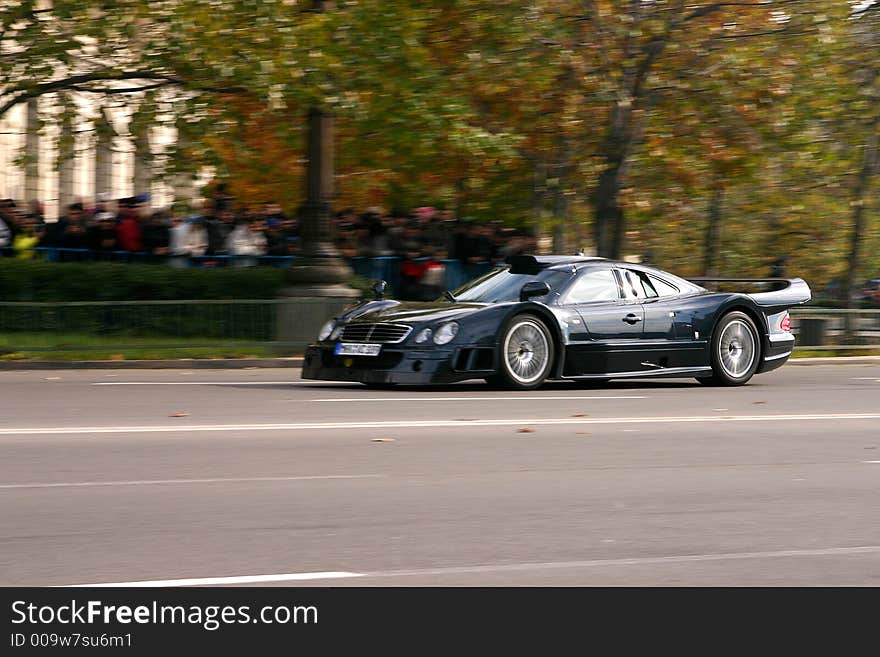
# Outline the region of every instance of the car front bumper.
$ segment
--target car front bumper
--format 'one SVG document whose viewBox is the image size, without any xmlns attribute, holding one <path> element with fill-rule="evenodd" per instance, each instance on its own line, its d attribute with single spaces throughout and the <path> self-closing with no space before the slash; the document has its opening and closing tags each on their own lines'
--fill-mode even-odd
<svg viewBox="0 0 880 657">
<path fill-rule="evenodd" d="M 334 344 L 312 344 L 305 352 L 302 379 L 370 383 L 433 384 L 453 383 L 470 379 L 484 378 L 493 374 L 495 370 L 485 369 L 456 369 L 456 363 L 463 364 L 458 356 L 470 347 L 414 349 L 395 345 L 384 346 L 379 356 L 341 356 L 333 354 Z"/>
</svg>

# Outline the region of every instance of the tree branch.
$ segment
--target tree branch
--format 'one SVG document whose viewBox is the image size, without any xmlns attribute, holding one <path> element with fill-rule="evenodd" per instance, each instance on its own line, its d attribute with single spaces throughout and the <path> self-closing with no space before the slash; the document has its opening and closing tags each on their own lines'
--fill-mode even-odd
<svg viewBox="0 0 880 657">
<path fill-rule="evenodd" d="M 755 8 L 775 6 L 780 6 L 790 4 L 797 4 L 803 0 L 760 0 L 756 2 L 717 2 L 698 8 L 683 18 L 682 22 L 687 22 L 716 12 L 729 7 L 748 7 Z"/>
<path fill-rule="evenodd" d="M 198 91 L 213 93 L 243 93 L 248 90 L 243 87 L 226 87 L 195 84 L 190 81 L 168 74 L 138 71 L 123 72 L 109 71 L 100 71 L 72 76 L 59 80 L 38 84 L 31 87 L 19 87 L 8 90 L 1 95 L 8 97 L 13 96 L 0 106 L 0 117 L 4 116 L 11 108 L 20 103 L 52 92 L 73 89 L 83 84 L 103 81 L 108 82 L 130 80 L 156 80 L 161 81 L 160 86 L 171 85 L 183 86 Z M 120 91 L 115 93 L 124 93 Z"/>
<path fill-rule="evenodd" d="M 163 81 L 155 84 L 135 87 L 113 88 L 103 87 L 105 88 L 92 88 L 80 86 L 72 86 L 67 89 L 79 92 L 111 95 L 143 92 L 152 90 L 167 86 L 174 83 L 167 81 Z"/>
<path fill-rule="evenodd" d="M 818 30 L 814 29 L 807 30 L 800 32 L 793 32 L 786 28 L 760 32 L 741 34 L 720 35 L 714 38 L 727 40 L 736 39 L 741 39 L 765 36 L 771 36 L 781 34 L 804 36 L 805 35 L 818 33 Z"/>
</svg>

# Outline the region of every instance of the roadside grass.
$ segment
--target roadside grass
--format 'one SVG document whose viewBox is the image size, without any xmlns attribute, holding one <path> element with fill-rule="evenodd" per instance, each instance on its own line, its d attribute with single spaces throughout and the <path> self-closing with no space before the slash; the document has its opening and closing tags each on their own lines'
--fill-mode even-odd
<svg viewBox="0 0 880 657">
<path fill-rule="evenodd" d="M 294 347 L 274 347 L 270 345 L 255 345 L 256 341 L 213 338 L 187 337 L 183 338 L 135 333 L 116 333 L 104 335 L 77 333 L 31 332 L 0 332 L 0 361 L 25 361 L 132 360 L 251 358 L 263 358 L 301 356 L 303 351 Z M 874 346 L 855 346 L 839 349 L 796 349 L 791 358 L 839 357 L 852 356 L 880 355 L 880 345 Z M 21 350 L 20 347 L 32 347 L 34 350 Z"/>
<path fill-rule="evenodd" d="M 280 357 L 298 355 L 295 348 L 287 347 L 282 350 L 268 346 L 255 346 L 254 341 L 196 337 L 178 338 L 165 336 L 116 334 L 104 336 L 91 334 L 63 333 L 14 332 L 10 333 L 0 333 L 0 361 L 34 360 L 55 360 L 64 361 L 87 360 L 149 360 L 172 359 L 249 358 Z M 20 347 L 32 347 L 34 350 L 21 350 Z M 184 345 L 199 345 L 194 347 Z"/>
<path fill-rule="evenodd" d="M 862 356 L 880 355 L 880 345 L 876 346 L 864 346 L 839 349 L 797 349 L 792 353 L 792 358 L 810 358 L 833 357 Z"/>
</svg>

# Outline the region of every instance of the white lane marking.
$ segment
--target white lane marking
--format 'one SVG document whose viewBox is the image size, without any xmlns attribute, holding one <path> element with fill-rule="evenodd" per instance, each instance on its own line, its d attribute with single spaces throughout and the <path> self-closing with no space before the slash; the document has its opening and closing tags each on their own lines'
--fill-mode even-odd
<svg viewBox="0 0 880 657">
<path fill-rule="evenodd" d="M 533 562 L 509 564 L 497 564 L 365 572 L 338 571 L 232 577 L 162 580 L 72 585 L 88 587 L 151 587 L 217 585 L 369 577 L 397 577 L 521 571 L 594 567 L 639 565 L 776 558 L 849 555 L 880 553 L 880 546 L 858 546 L 854 547 L 840 547 L 730 553 L 718 553 L 611 559 L 598 559 L 558 562 Z"/>
<path fill-rule="evenodd" d="M 381 474 L 365 474 L 361 475 L 328 475 L 233 478 L 183 479 L 148 480 L 69 482 L 21 484 L 6 484 L 0 485 L 0 490 L 29 489 L 122 486 L 144 486 L 170 484 L 238 483 L 322 480 L 347 479 L 382 478 L 386 476 Z"/>
<path fill-rule="evenodd" d="M 538 400 L 594 400 L 603 399 L 622 400 L 647 399 L 647 396 L 507 396 L 503 397 L 497 396 L 490 397 L 401 397 L 373 398 L 369 397 L 347 398 L 333 398 L 315 399 L 309 400 L 315 402 L 412 402 L 435 401 L 503 401 Z"/>
<path fill-rule="evenodd" d="M 850 380 L 867 380 L 876 381 L 880 382 L 880 377 L 850 377 Z"/>
<path fill-rule="evenodd" d="M 709 554 L 611 559 L 601 559 L 560 562 L 546 562 L 455 567 L 427 569 L 374 572 L 363 573 L 368 577 L 388 577 L 455 574 L 490 572 L 521 571 L 551 569 L 570 569 L 590 567 L 641 565 L 654 565 L 658 564 L 774 558 L 845 555 L 850 554 L 868 554 L 880 552 L 880 546 L 860 546 L 811 549 Z"/>
<path fill-rule="evenodd" d="M 863 461 L 863 463 L 870 464 L 880 464 L 880 460 L 871 460 L 867 461 Z"/>
<path fill-rule="evenodd" d="M 652 424 L 728 422 L 761 422 L 827 420 L 859 420 L 880 419 L 880 414 L 826 414 L 739 416 L 625 417 L 599 418 L 540 418 L 469 420 L 420 420 L 319 423 L 235 424 L 201 425 L 133 426 L 51 427 L 0 428 L 0 435 L 51 435 L 84 434 L 155 433 L 256 431 L 331 430 L 352 429 L 438 428 L 451 428 L 536 425 Z"/>
<path fill-rule="evenodd" d="M 300 581 L 362 577 L 364 574 L 341 571 L 329 571 L 325 572 L 297 573 L 273 575 L 263 575 L 186 579 L 161 580 L 108 583 L 67 585 L 75 587 L 170 587 L 193 586 L 218 586 L 238 584 L 249 584 L 269 582 Z"/>
</svg>

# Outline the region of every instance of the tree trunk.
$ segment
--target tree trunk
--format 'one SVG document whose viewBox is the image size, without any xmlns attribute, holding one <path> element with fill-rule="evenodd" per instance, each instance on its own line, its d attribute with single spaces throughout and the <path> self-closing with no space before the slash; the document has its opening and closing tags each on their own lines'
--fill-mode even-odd
<svg viewBox="0 0 880 657">
<path fill-rule="evenodd" d="M 712 191 L 709 207 L 707 228 L 706 228 L 704 248 L 704 276 L 711 277 L 717 276 L 718 254 L 718 248 L 720 240 L 722 214 L 723 194 L 723 190 L 720 185 L 716 185 Z"/>
<path fill-rule="evenodd" d="M 552 249 L 554 254 L 564 255 L 568 253 L 564 221 L 557 215 L 553 233 L 553 244 Z"/>
<path fill-rule="evenodd" d="M 619 257 L 619 251 L 615 252 L 615 237 L 622 232 L 624 221 L 623 212 L 619 205 L 620 177 L 620 163 L 609 162 L 605 170 L 600 174 L 598 184 L 593 198 L 594 208 L 594 238 L 597 255 L 601 257 L 614 258 Z"/>
<path fill-rule="evenodd" d="M 851 234 L 847 273 L 840 293 L 844 295 L 845 307 L 851 310 L 854 306 L 854 301 L 852 297 L 852 291 L 855 286 L 860 263 L 861 249 L 861 243 L 864 237 L 865 227 L 865 207 L 872 177 L 880 167 L 880 144 L 878 144 L 878 124 L 880 124 L 880 116 L 874 118 L 870 125 L 864 149 L 861 167 L 856 182 L 853 197 L 852 233 Z M 845 332 L 847 341 L 851 341 L 854 336 L 854 323 L 848 313 L 845 323 Z"/>
<path fill-rule="evenodd" d="M 608 131 L 603 148 L 604 166 L 592 197 L 594 212 L 594 235 L 598 256 L 621 259 L 625 238 L 625 217 L 619 198 L 622 180 L 632 146 L 640 137 L 642 105 L 649 94 L 647 81 L 655 63 L 669 43 L 672 33 L 687 20 L 710 13 L 722 5 L 710 5 L 700 10 L 686 12 L 682 2 L 677 8 L 663 11 L 666 17 L 663 33 L 640 45 L 636 42 L 641 33 L 640 24 L 650 3 L 632 0 L 628 14 L 631 23 L 630 34 L 624 46 L 624 72 L 618 91 L 618 99 L 611 111 Z M 654 13 L 653 18 L 659 17 L 660 13 Z"/>
<path fill-rule="evenodd" d="M 553 191 L 553 217 L 554 221 L 553 238 L 553 252 L 559 254 L 567 254 L 566 230 L 569 222 L 570 204 L 570 199 L 567 193 L 575 166 L 574 162 L 576 148 L 573 137 L 563 126 L 558 133 L 556 160 L 553 173 L 555 180 Z M 564 106 L 569 96 L 576 91 L 578 84 L 578 78 L 574 67 L 570 64 L 565 66 L 558 83 L 558 87 L 561 92 L 560 103 Z"/>
</svg>

